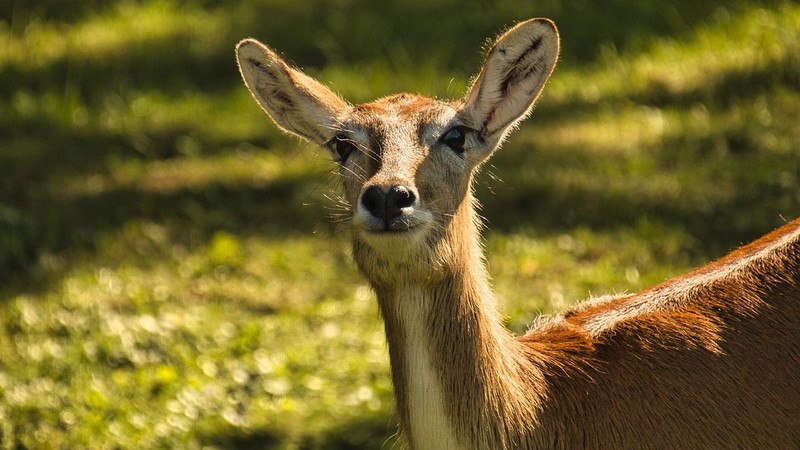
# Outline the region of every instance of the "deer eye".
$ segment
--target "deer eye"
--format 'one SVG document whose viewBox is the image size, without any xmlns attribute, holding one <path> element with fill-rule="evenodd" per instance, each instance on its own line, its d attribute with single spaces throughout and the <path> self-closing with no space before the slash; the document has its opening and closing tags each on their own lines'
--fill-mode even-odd
<svg viewBox="0 0 800 450">
<path fill-rule="evenodd" d="M 469 128 L 462 126 L 456 126 L 447 131 L 440 139 L 440 142 L 448 146 L 454 151 L 458 153 L 463 153 L 467 134 Z"/>
<path fill-rule="evenodd" d="M 331 148 L 336 154 L 336 161 L 343 163 L 348 157 L 352 152 L 356 150 L 356 146 L 354 142 L 350 139 L 346 137 L 342 136 L 337 136 L 333 138 L 330 144 Z"/>
</svg>

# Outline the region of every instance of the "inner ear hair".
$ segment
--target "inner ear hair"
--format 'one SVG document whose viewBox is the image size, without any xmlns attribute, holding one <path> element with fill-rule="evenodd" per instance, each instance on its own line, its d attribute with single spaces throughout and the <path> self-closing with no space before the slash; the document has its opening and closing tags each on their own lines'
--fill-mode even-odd
<svg viewBox="0 0 800 450">
<path fill-rule="evenodd" d="M 501 139 L 504 133 L 528 115 L 539 94 L 554 68 L 559 54 L 559 37 L 555 25 L 548 19 L 534 19 L 521 23 L 512 28 L 498 38 L 487 54 L 482 70 L 474 80 L 465 100 L 464 109 L 484 137 Z"/>
<path fill-rule="evenodd" d="M 236 50 L 240 71 L 247 87 L 257 102 L 278 127 L 285 131 L 299 136 L 318 145 L 323 145 L 334 136 L 338 116 L 346 109 L 350 105 L 316 80 L 289 65 L 271 49 L 265 45 L 253 39 L 245 39 L 238 44 Z"/>
</svg>

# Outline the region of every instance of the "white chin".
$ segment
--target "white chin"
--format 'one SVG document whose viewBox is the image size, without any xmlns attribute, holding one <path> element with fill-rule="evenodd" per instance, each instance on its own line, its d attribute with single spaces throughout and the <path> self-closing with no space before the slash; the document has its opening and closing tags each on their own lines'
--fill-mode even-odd
<svg viewBox="0 0 800 450">
<path fill-rule="evenodd" d="M 378 231 L 373 231 L 359 227 L 355 230 L 363 241 L 376 251 L 386 256 L 391 255 L 395 255 L 399 256 L 411 253 L 416 249 L 425 244 L 425 239 L 426 231 L 428 227 L 424 225 L 420 225 L 401 231 L 384 230 Z"/>
</svg>

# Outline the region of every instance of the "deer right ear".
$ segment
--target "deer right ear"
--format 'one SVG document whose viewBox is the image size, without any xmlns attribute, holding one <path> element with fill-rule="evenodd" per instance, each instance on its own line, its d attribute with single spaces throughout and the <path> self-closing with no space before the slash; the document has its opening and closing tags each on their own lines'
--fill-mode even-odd
<svg viewBox="0 0 800 450">
<path fill-rule="evenodd" d="M 489 51 L 481 71 L 474 81 L 465 100 L 463 111 L 485 139 L 491 142 L 501 142 L 506 132 L 529 114 L 535 101 L 555 67 L 559 52 L 559 39 L 558 32 L 553 22 L 547 19 L 531 19 L 517 25 L 499 37 Z"/>
<path fill-rule="evenodd" d="M 253 39 L 245 39 L 236 46 L 237 59 L 240 71 L 246 85 L 257 102 L 268 115 L 282 130 L 293 133 L 313 143 L 324 145 L 333 138 L 340 114 L 350 105 L 314 79 L 291 67 L 270 48 Z"/>
</svg>

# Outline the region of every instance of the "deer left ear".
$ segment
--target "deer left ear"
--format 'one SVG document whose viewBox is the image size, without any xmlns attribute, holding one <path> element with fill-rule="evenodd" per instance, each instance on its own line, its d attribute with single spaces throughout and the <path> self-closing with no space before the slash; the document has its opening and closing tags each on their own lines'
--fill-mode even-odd
<svg viewBox="0 0 800 450">
<path fill-rule="evenodd" d="M 462 110 L 488 142 L 500 142 L 510 129 L 529 114 L 534 103 L 553 70 L 559 54 L 559 38 L 557 29 L 554 23 L 547 19 L 531 19 L 517 25 L 499 37 L 489 51 L 482 69 L 474 81 L 468 93 Z"/>
</svg>

